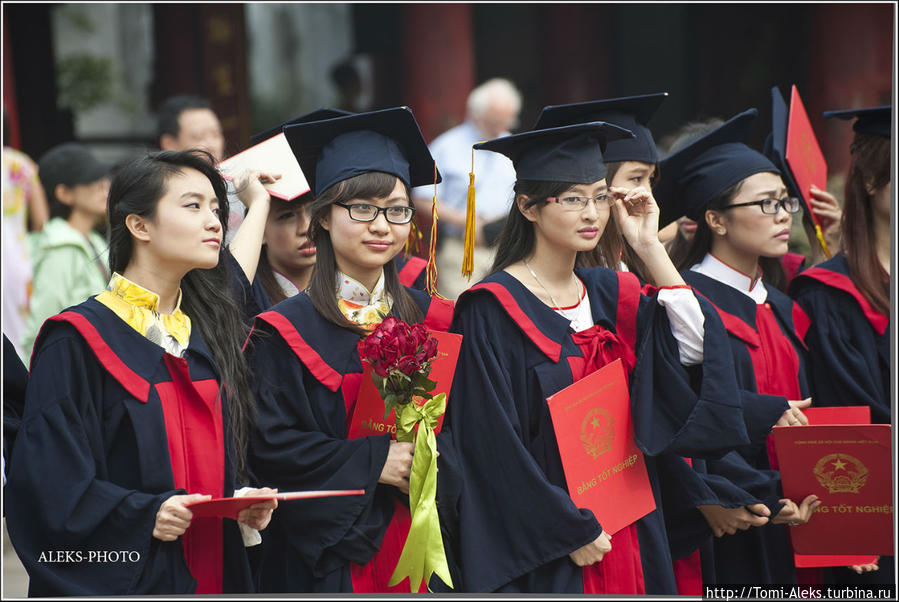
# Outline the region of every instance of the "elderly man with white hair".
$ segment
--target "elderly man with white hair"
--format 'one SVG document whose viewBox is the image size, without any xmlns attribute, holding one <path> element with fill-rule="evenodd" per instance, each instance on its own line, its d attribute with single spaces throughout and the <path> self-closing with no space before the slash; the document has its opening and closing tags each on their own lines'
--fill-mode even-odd
<svg viewBox="0 0 899 602">
<path fill-rule="evenodd" d="M 438 136 L 429 147 L 442 176 L 442 181 L 437 187 L 440 249 L 438 256 L 438 288 L 440 293 L 449 298 L 455 298 L 465 289 L 485 276 L 493 261 L 494 251 L 483 243 L 482 224 L 506 217 L 513 197 L 512 188 L 515 181 L 515 172 L 510 160 L 502 154 L 474 150 L 474 163 L 477 224 L 474 254 L 474 271 L 470 282 L 461 276 L 461 269 L 469 173 L 472 167 L 472 145 L 506 135 L 516 125 L 521 106 L 521 95 L 510 81 L 495 77 L 478 86 L 468 95 L 466 121 Z M 415 203 L 419 210 L 429 212 L 434 186 L 424 186 L 414 190 Z"/>
</svg>

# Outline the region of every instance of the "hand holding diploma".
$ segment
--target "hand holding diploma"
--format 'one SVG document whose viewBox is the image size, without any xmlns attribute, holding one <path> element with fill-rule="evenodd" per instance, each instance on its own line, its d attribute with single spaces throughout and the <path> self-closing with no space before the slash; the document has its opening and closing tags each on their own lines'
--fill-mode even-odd
<svg viewBox="0 0 899 602">
<path fill-rule="evenodd" d="M 842 217 L 842 211 L 839 203 L 835 197 L 826 191 L 820 189 L 812 184 L 810 190 L 810 204 L 819 222 L 823 236 L 831 253 L 837 253 L 840 249 L 840 225 Z"/>
<path fill-rule="evenodd" d="M 810 406 L 812 401 L 811 397 L 801 400 L 788 400 L 790 408 L 784 412 L 779 420 L 775 424 L 775 426 L 783 426 L 808 425 L 809 423 L 807 418 L 801 410 Z"/>
<path fill-rule="evenodd" d="M 193 515 L 192 511 L 187 508 L 186 504 L 209 500 L 213 496 L 198 494 L 189 495 L 173 495 L 162 503 L 156 515 L 156 520 L 152 534 L 155 538 L 165 541 L 174 541 L 185 532 L 190 525 Z"/>
<path fill-rule="evenodd" d="M 759 503 L 744 507 L 727 508 L 717 505 L 701 505 L 697 506 L 708 524 L 715 537 L 722 538 L 725 534 L 734 535 L 739 530 L 747 530 L 751 527 L 757 527 L 767 524 L 769 520 L 770 510 L 763 504 Z"/>
<path fill-rule="evenodd" d="M 277 499 L 272 499 L 254 504 L 242 510 L 238 514 L 238 522 L 242 523 L 253 529 L 260 530 L 264 530 L 269 523 L 274 509 L 279 505 Z M 277 494 L 279 490 L 269 488 L 249 489 L 245 495 L 250 497 Z"/>
<path fill-rule="evenodd" d="M 812 494 L 805 497 L 798 507 L 795 502 L 787 498 L 778 501 L 785 507 L 770 521 L 775 524 L 788 524 L 791 526 L 796 526 L 807 523 L 813 513 L 822 504 L 817 495 Z"/>
<path fill-rule="evenodd" d="M 611 542 L 611 536 L 604 531 L 594 541 L 570 553 L 569 556 L 577 566 L 588 566 L 601 561 L 606 553 L 611 551 L 612 547 Z"/>
</svg>

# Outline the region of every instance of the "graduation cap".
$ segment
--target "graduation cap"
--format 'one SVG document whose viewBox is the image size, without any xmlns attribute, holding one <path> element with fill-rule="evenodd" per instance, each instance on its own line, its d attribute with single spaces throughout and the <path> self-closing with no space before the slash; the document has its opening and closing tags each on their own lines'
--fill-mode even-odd
<svg viewBox="0 0 899 602">
<path fill-rule="evenodd" d="M 718 127 L 666 157 L 660 163 L 660 178 L 654 189 L 654 193 L 660 204 L 660 229 L 684 215 L 696 221 L 700 220 L 710 201 L 731 186 L 754 174 L 764 172 L 781 173 L 779 169 L 765 156 L 746 145 L 751 126 L 758 115 L 757 109 L 752 108 L 733 117 Z"/>
<path fill-rule="evenodd" d="M 634 134 L 633 138 L 610 141 L 603 150 L 604 162 L 637 161 L 656 165 L 659 159 L 655 143 L 647 124 L 661 103 L 669 95 L 665 92 L 652 94 L 544 107 L 534 127 L 535 130 L 595 121 L 604 121 L 628 129 Z"/>
<path fill-rule="evenodd" d="M 283 131 L 316 196 L 338 182 L 354 176 L 373 171 L 388 173 L 397 176 L 409 187 L 442 181 L 411 109 L 405 106 L 305 123 L 284 125 Z"/>
<path fill-rule="evenodd" d="M 860 133 L 877 135 L 889 138 L 891 135 L 891 118 L 893 111 L 890 105 L 861 109 L 829 111 L 823 113 L 824 118 L 856 119 L 853 125 L 853 131 Z"/>
<path fill-rule="evenodd" d="M 604 151 L 608 141 L 633 138 L 633 134 L 624 128 L 601 121 L 584 123 L 529 131 L 475 144 L 474 149 L 487 150 L 503 154 L 511 159 L 518 179 L 523 180 L 563 182 L 589 184 L 605 178 Z"/>
<path fill-rule="evenodd" d="M 503 137 L 473 145 L 473 149 L 487 150 L 503 154 L 511 159 L 518 180 L 526 180 L 589 184 L 605 178 L 607 170 L 603 161 L 603 151 L 608 141 L 634 137 L 633 133 L 621 127 L 600 121 L 529 131 Z M 473 270 L 474 225 L 475 218 L 474 205 L 474 175 L 472 171 L 468 195 L 462 275 L 469 278 Z"/>
<path fill-rule="evenodd" d="M 283 127 L 290 125 L 334 118 L 353 114 L 349 112 L 337 109 L 325 108 L 321 108 L 263 131 L 250 136 L 251 146 L 275 136 L 283 131 Z"/>
<path fill-rule="evenodd" d="M 799 183 L 799 178 L 795 175 L 788 158 L 787 144 L 788 134 L 791 127 L 790 118 L 791 112 L 788 108 L 777 86 L 773 86 L 770 91 L 772 102 L 772 130 L 768 135 L 764 144 L 763 153 L 780 171 L 783 180 L 788 189 L 790 196 L 799 198 L 804 209 L 811 219 L 815 229 L 817 238 L 828 259 L 832 255 L 828 248 L 817 218 Z M 793 85 L 791 102 L 800 102 L 798 92 Z M 813 137 L 803 108 L 802 113 L 805 118 L 805 123 L 797 124 L 796 128 L 808 126 L 809 134 Z M 823 163 L 823 157 L 815 141 L 815 149 L 819 155 L 818 159 Z M 826 181 L 826 164 L 824 164 L 825 172 L 819 175 Z M 811 144 L 807 144 L 807 152 L 812 153 Z M 805 174 L 801 179 L 806 180 Z"/>
</svg>

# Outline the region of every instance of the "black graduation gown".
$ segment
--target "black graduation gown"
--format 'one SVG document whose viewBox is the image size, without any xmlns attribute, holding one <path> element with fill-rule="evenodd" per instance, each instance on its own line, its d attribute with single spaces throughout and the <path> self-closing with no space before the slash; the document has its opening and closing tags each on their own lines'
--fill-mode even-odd
<svg viewBox="0 0 899 602">
<path fill-rule="evenodd" d="M 760 501 L 768 505 L 773 517 L 782 507 L 777 501 L 782 495 L 778 473 L 772 469 L 768 457 L 767 434 L 788 406 L 786 396 L 759 394 L 752 354 L 760 352 L 760 336 L 756 324 L 756 303 L 746 295 L 721 282 L 689 269 L 682 274 L 686 282 L 714 304 L 728 331 L 746 423 L 753 443 L 719 459 L 696 463 L 693 467 L 698 471 L 722 477 L 733 485 L 730 508 Z M 786 526 L 769 524 L 713 540 L 714 555 L 703 556 L 703 580 L 707 583 L 791 584 L 796 582 L 791 546 Z M 798 387 L 803 399 L 810 394 L 806 374 L 806 350 L 804 339 L 808 326 L 808 318 L 790 298 L 772 287 L 768 287 L 767 301 L 783 336 L 789 340 L 798 358 Z M 729 500 L 727 482 L 717 480 L 718 490 L 724 492 L 723 501 Z M 740 495 L 740 489 L 749 496 Z"/>
<path fill-rule="evenodd" d="M 28 371 L 20 359 L 11 341 L 3 333 L 3 456 L 6 463 L 5 468 L 7 475 L 16 435 L 24 412 L 25 392 L 28 379 Z"/>
<path fill-rule="evenodd" d="M 877 312 L 858 290 L 850 278 L 847 260 L 844 255 L 840 254 L 827 261 L 804 271 L 797 276 L 790 287 L 790 292 L 809 317 L 811 323 L 806 338 L 809 350 L 809 377 L 815 405 L 828 406 L 867 405 L 871 408 L 872 422 L 889 424 L 891 420 L 890 395 L 890 317 Z"/>
<path fill-rule="evenodd" d="M 306 293 L 302 292 L 257 317 L 248 349 L 258 407 L 257 424 L 252 437 L 250 461 L 252 470 L 262 483 L 284 491 L 305 490 L 364 489 L 366 495 L 282 502 L 266 532 L 261 588 L 267 592 L 354 592 L 350 563 L 366 565 L 380 548 L 400 493 L 397 488 L 377 483 L 388 453 L 390 434 L 347 440 L 347 410 L 354 402 L 360 386 L 363 367 L 357 351 L 359 335 L 323 319 Z M 452 302 L 431 299 L 426 293 L 406 288 L 426 316 L 425 323 L 434 330 L 447 330 L 452 314 Z M 438 438 L 440 473 L 438 496 L 442 494 L 453 471 L 446 468 L 449 456 Z"/>
<path fill-rule="evenodd" d="M 602 528 L 590 510 L 576 508 L 569 496 L 546 398 L 573 383 L 570 359 L 582 357 L 567 320 L 554 312 L 511 275 L 499 271 L 468 290 L 459 298 L 451 330 L 464 336 L 443 434 L 450 435 L 465 478 L 459 506 L 459 557 L 467 591 L 486 592 L 584 593 L 582 571 L 567 555 L 598 537 Z M 657 509 L 636 524 L 646 594 L 676 594 L 676 589 L 661 508 L 655 456 L 666 453 L 715 457 L 735 445 L 748 443 L 723 326 L 709 303 L 699 300 L 705 317 L 704 366 L 683 368 L 665 311 L 652 297 L 643 296 L 635 275 L 598 268 L 575 271 L 587 288 L 595 323 L 610 331 L 634 349 L 637 360 L 628 380 L 636 442 L 644 454 Z"/>
<path fill-rule="evenodd" d="M 789 292 L 809 317 L 811 323 L 806 338 L 809 350 L 809 377 L 815 405 L 828 406 L 865 405 L 870 406 L 872 423 L 891 424 L 890 385 L 890 317 L 876 311 L 858 290 L 850 278 L 847 260 L 841 253 L 829 260 L 800 273 L 791 284 Z M 825 570 L 825 581 L 838 583 L 884 584 L 894 583 L 893 569 L 894 557 L 881 557 L 879 571 L 858 575 L 842 566 Z"/>
<path fill-rule="evenodd" d="M 160 504 L 171 495 L 189 493 L 175 487 L 161 393 L 176 386 L 167 364 L 173 357 L 133 329 L 102 303 L 92 298 L 46 321 L 35 344 L 23 421 L 17 437 L 5 500 L 10 538 L 29 575 L 30 596 L 156 594 L 184 594 L 194 592 L 198 584 L 188 568 L 181 539 L 166 543 L 151 536 Z M 224 519 L 222 523 L 222 592 L 252 592 L 250 568 L 236 521 Z M 194 328 L 184 360 L 194 384 L 219 378 L 209 349 Z M 227 445 L 223 451 L 223 491 L 229 496 L 234 489 L 233 452 Z M 125 562 L 89 562 L 91 552 L 133 552 Z M 83 560 L 47 561 L 55 551 L 81 552 Z M 224 432 L 228 432 L 227 404 L 219 404 Z"/>
</svg>

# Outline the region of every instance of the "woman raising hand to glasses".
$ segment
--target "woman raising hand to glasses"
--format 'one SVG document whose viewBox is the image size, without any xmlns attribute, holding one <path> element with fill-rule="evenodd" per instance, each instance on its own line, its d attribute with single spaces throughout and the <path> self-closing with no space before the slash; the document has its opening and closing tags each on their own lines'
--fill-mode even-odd
<svg viewBox="0 0 899 602">
<path fill-rule="evenodd" d="M 766 435 L 775 424 L 788 426 L 808 423 L 800 410 L 811 403 L 807 379 L 805 335 L 809 325 L 807 315 L 774 284 L 783 276 L 778 259 L 787 252 L 792 219 L 800 207 L 798 199 L 789 197 L 779 171 L 770 160 L 743 143 L 758 112 L 751 108 L 668 156 L 660 165 L 662 177 L 655 190 L 664 201 L 662 222 L 667 223 L 685 215 L 699 224 L 682 268 L 685 281 L 715 305 L 728 331 L 743 408 L 753 444 L 706 464 L 708 474 L 727 478 L 733 485 L 755 496 L 768 507 L 768 524 L 714 540 L 714 562 L 704 558 L 704 583 L 796 583 L 793 556 L 785 526 L 806 523 L 820 502 L 812 495 L 799 502 L 783 498 L 773 450 Z"/>
<path fill-rule="evenodd" d="M 362 379 L 363 366 L 358 349 L 359 342 L 389 315 L 411 324 L 424 322 L 430 329 L 447 330 L 452 314 L 452 303 L 400 285 L 394 261 L 409 237 L 414 210 L 408 188 L 435 181 L 435 165 L 410 110 L 404 107 L 285 126 L 284 132 L 316 197 L 309 207 L 309 236 L 316 248 L 316 263 L 308 288 L 257 316 L 248 349 L 259 411 L 251 446 L 250 464 L 262 483 L 277 483 L 280 490 L 365 489 L 365 495 L 310 500 L 288 508 L 271 526 L 261 579 L 264 592 L 365 592 L 410 591 L 408 582 L 387 588 L 409 527 L 409 511 L 401 496 L 408 491 L 413 445 L 391 440 L 390 433 L 348 440 L 347 429 Z M 453 473 L 444 469 L 445 455 L 440 460 L 442 488 Z"/>
<path fill-rule="evenodd" d="M 747 444 L 725 332 L 711 305 L 698 300 L 684 283 L 657 237 L 658 208 L 648 189 L 640 187 L 627 191 L 607 187 L 603 153 L 606 142 L 630 136 L 629 131 L 603 121 L 524 132 L 474 146 L 509 156 L 516 171 L 515 199 L 500 238 L 492 274 L 460 295 L 451 330 L 463 334 L 460 359 L 442 436 L 449 436 L 466 478 L 459 505 L 459 558 L 468 592 L 495 592 L 637 594 L 677 594 L 662 514 L 654 456 L 667 452 L 700 455 L 723 453 L 719 441 L 732 445 Z M 547 398 L 615 360 L 621 360 L 628 380 L 636 457 L 644 457 L 649 486 L 642 492 L 654 500 L 656 509 L 642 517 L 620 516 L 636 503 L 637 488 L 625 488 L 618 509 L 594 513 L 573 501 L 566 479 Z M 642 260 L 658 290 L 643 289 L 635 274 L 599 267 L 586 269 L 579 266 L 594 249 L 612 219 Z M 709 424 L 724 425 L 721 437 L 708 437 Z M 626 437 L 623 425 L 614 425 L 616 436 Z"/>
</svg>

